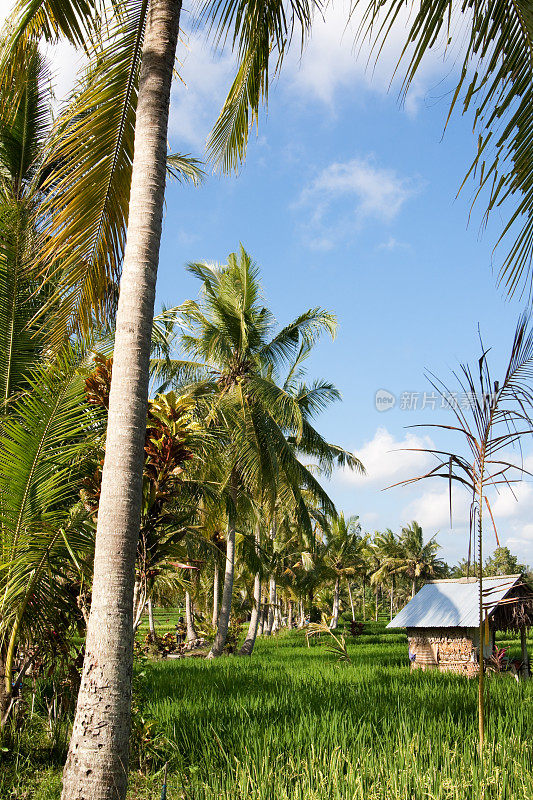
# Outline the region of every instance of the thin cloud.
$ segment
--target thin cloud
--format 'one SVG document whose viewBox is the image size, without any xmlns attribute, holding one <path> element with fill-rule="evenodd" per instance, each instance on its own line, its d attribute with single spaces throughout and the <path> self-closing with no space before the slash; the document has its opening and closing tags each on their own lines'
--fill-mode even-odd
<svg viewBox="0 0 533 800">
<path fill-rule="evenodd" d="M 419 436 L 408 432 L 402 439 L 397 439 L 385 427 L 381 427 L 376 430 L 374 437 L 359 449 L 355 453 L 365 466 L 366 472 L 363 476 L 348 470 L 343 470 L 340 474 L 344 482 L 368 487 L 373 486 L 380 489 L 400 481 L 417 475 L 425 470 L 431 462 L 430 456 L 417 450 L 432 447 L 433 443 L 429 436 Z"/>
<path fill-rule="evenodd" d="M 400 176 L 394 169 L 378 165 L 372 157 L 355 158 L 345 162 L 335 162 L 327 166 L 303 188 L 293 210 L 302 212 L 305 216 L 304 228 L 306 243 L 312 248 L 325 250 L 333 248 L 337 243 L 352 236 L 370 221 L 388 225 L 397 217 L 405 203 L 421 190 L 421 181 L 413 178 Z"/>
</svg>

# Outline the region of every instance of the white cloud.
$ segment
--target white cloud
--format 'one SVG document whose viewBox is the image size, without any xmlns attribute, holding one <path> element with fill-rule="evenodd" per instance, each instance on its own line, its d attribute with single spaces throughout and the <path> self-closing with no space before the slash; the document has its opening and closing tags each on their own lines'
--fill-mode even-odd
<svg viewBox="0 0 533 800">
<path fill-rule="evenodd" d="M 410 244 L 406 242 L 398 241 L 394 236 L 389 236 L 387 240 L 379 244 L 376 249 L 379 251 L 394 252 L 400 250 L 408 251 L 412 249 Z"/>
<path fill-rule="evenodd" d="M 420 191 L 421 182 L 411 178 L 402 177 L 393 169 L 376 164 L 374 159 L 370 156 L 366 158 L 355 158 L 345 162 L 335 162 L 325 168 L 303 188 L 293 209 L 305 212 L 304 228 L 306 233 L 305 242 L 314 249 L 331 249 L 338 242 L 351 237 L 367 221 L 376 221 L 386 224 L 391 222 L 399 213 L 406 201 Z"/>
<path fill-rule="evenodd" d="M 402 511 L 402 517 L 409 519 L 416 519 L 422 527 L 450 529 L 450 513 L 449 490 L 447 486 L 442 488 L 426 491 L 411 501 Z M 461 530 L 467 529 L 469 524 L 469 517 L 470 499 L 466 491 L 460 489 L 452 488 L 452 519 L 454 527 Z"/>
<path fill-rule="evenodd" d="M 368 41 L 355 47 L 356 35 L 362 20 L 363 8 L 358 6 L 353 13 L 349 0 L 335 0 L 325 8 L 322 16 L 316 15 L 313 25 L 312 36 L 300 60 L 294 47 L 288 61 L 285 78 L 293 92 L 304 98 L 318 99 L 333 110 L 337 99 L 341 98 L 346 91 L 352 91 L 355 97 L 359 88 L 385 95 L 392 84 L 394 91 L 399 91 L 402 72 L 401 66 L 397 78 L 393 83 L 393 76 L 405 43 L 408 26 L 412 22 L 411 9 L 408 4 L 398 16 L 397 20 L 377 61 Z M 405 101 L 405 110 L 410 116 L 415 114 L 430 85 L 443 75 L 446 69 L 443 65 L 444 46 L 440 45 L 432 49 L 422 64 Z M 404 70 L 410 56 L 407 52 L 404 62 Z"/>
<path fill-rule="evenodd" d="M 355 451 L 356 456 L 361 460 L 366 470 L 366 475 L 362 476 L 348 470 L 341 471 L 342 479 L 346 482 L 353 483 L 367 487 L 372 485 L 382 488 L 408 478 L 414 477 L 425 471 L 431 462 L 431 457 L 426 453 L 420 452 L 421 449 L 431 448 L 433 444 L 429 436 L 419 436 L 408 432 L 403 439 L 396 439 L 385 427 L 379 427 L 376 431 L 373 439 L 365 443 L 361 449 Z"/>
</svg>

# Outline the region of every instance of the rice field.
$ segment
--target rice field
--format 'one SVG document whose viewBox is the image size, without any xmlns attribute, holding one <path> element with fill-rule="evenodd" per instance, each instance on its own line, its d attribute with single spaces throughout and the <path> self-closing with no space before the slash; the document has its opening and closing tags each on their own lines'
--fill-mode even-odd
<svg viewBox="0 0 533 800">
<path fill-rule="evenodd" d="M 211 662 L 196 658 L 146 663 L 141 670 L 137 690 L 131 799 L 160 797 L 163 762 L 168 761 L 168 800 L 381 800 L 531 800 L 533 796 L 533 681 L 518 684 L 508 676 L 494 676 L 489 680 L 490 702 L 487 749 L 482 762 L 477 753 L 476 683 L 459 676 L 408 670 L 406 637 L 397 632 L 385 634 L 374 625 L 374 630 L 349 644 L 350 665 L 339 665 L 320 643 L 308 648 L 300 631 L 260 641 L 252 658 L 225 657 Z M 59 769 L 47 772 L 40 786 L 21 796 L 50 800 L 59 796 Z"/>
</svg>

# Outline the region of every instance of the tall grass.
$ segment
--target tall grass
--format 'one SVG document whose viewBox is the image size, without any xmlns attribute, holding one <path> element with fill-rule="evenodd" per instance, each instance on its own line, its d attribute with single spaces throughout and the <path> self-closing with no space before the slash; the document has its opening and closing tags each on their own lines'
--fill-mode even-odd
<svg viewBox="0 0 533 800">
<path fill-rule="evenodd" d="M 400 635 L 365 637 L 348 646 L 353 665 L 340 666 L 318 646 L 306 647 L 301 634 L 294 634 L 260 642 L 252 660 L 228 658 L 212 662 L 191 659 L 173 664 L 159 663 L 150 670 L 151 695 L 145 713 L 159 721 L 161 731 L 170 744 L 168 753 L 176 785 L 185 797 L 209 800 L 247 798 L 261 800 L 285 798 L 372 800 L 456 800 L 470 798 L 530 800 L 533 796 L 533 762 L 530 741 L 533 730 L 533 694 L 530 684 L 517 684 L 507 676 L 496 676 L 490 681 L 491 703 L 487 754 L 482 765 L 477 754 L 476 683 L 459 676 L 417 671 L 411 673 L 407 667 L 405 638 Z"/>
<path fill-rule="evenodd" d="M 319 643 L 307 648 L 302 631 L 260 641 L 252 658 L 225 657 L 211 662 L 196 658 L 149 663 L 143 667 L 143 704 L 136 717 L 137 735 L 144 739 L 140 761 L 146 776 L 133 773 L 130 799 L 159 798 L 162 764 L 169 761 L 168 800 L 361 800 L 531 800 L 533 796 L 533 681 L 518 684 L 507 675 L 490 678 L 490 707 L 487 750 L 482 764 L 477 754 L 476 682 L 455 675 L 408 670 L 406 638 L 399 632 L 380 633 L 380 626 L 373 625 L 367 634 L 348 644 L 352 665 L 338 665 Z M 26 788 L 21 797 L 55 800 L 59 790 L 58 768 L 49 771 L 39 789 Z"/>
</svg>

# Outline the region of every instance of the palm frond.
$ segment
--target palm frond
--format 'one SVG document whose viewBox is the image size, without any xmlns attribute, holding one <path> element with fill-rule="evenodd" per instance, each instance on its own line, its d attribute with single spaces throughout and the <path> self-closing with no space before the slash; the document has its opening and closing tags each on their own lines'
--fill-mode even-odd
<svg viewBox="0 0 533 800">
<path fill-rule="evenodd" d="M 288 4 L 276 2 L 237 0 L 207 0 L 201 8 L 200 19 L 207 21 L 208 32 L 214 33 L 215 41 L 224 41 L 231 35 L 233 49 L 237 52 L 239 61 L 238 71 L 208 142 L 208 149 L 211 159 L 226 172 L 236 170 L 245 157 L 250 127 L 258 118 L 260 104 L 267 101 L 270 76 L 270 58 L 275 58 L 273 74 L 279 73 L 287 47 L 291 41 L 295 27 L 299 29 L 302 48 L 311 26 L 313 11 L 321 8 L 321 3 L 310 0 L 291 0 Z"/>
<path fill-rule="evenodd" d="M 510 248 L 500 268 L 500 281 L 510 294 L 525 289 L 531 294 L 530 280 L 533 251 L 533 183 L 531 179 L 531 165 L 533 161 L 533 9 L 529 0 L 429 0 L 419 3 L 407 32 L 402 58 L 409 53 L 403 88 L 407 91 L 431 48 L 445 44 L 448 49 L 456 42 L 463 44 L 461 68 L 449 111 L 462 104 L 463 113 L 475 109 L 475 128 L 478 132 L 477 154 L 467 176 L 475 176 L 478 182 L 475 200 L 486 190 L 488 194 L 487 217 L 494 212 L 503 213 L 506 205 L 514 201 L 515 205 L 505 223 L 498 244 L 507 237 L 511 237 Z M 400 16 L 405 8 L 404 0 L 352 0 L 352 12 L 364 5 L 363 21 L 359 33 L 372 39 L 379 55 L 384 42 L 400 22 Z M 454 25 L 454 20 L 462 17 L 464 25 Z"/>
<path fill-rule="evenodd" d="M 44 184 L 47 196 L 40 214 L 39 226 L 43 231 L 41 256 L 48 274 L 56 276 L 57 288 L 52 301 L 55 305 L 56 341 L 70 330 L 86 332 L 96 323 L 105 322 L 111 318 L 115 307 L 127 225 L 139 72 L 148 0 L 132 0 L 122 14 L 102 30 L 101 40 L 94 45 L 90 62 L 70 104 L 61 114 L 56 125 L 47 159 L 48 178 Z"/>
<path fill-rule="evenodd" d="M 206 174 L 203 168 L 203 162 L 187 154 L 176 153 L 167 155 L 167 171 L 170 175 L 181 183 L 190 183 L 195 186 L 199 186 L 205 178 Z"/>
</svg>

